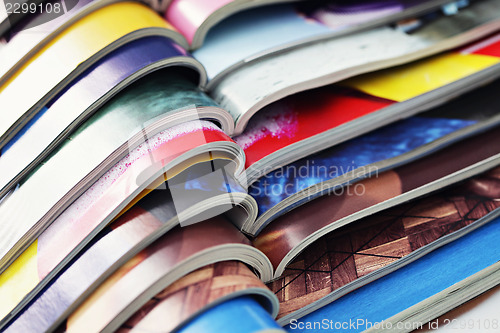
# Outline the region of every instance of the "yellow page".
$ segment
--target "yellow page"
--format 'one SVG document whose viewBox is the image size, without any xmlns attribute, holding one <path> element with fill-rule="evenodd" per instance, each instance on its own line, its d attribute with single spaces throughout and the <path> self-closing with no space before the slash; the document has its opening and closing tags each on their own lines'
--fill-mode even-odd
<svg viewBox="0 0 500 333">
<path fill-rule="evenodd" d="M 145 28 L 157 27 L 169 29 L 173 34 L 178 35 L 168 23 L 156 13 L 144 5 L 133 2 L 124 2 L 110 5 L 94 12 L 83 18 L 63 32 L 36 54 L 23 66 L 4 84 L 0 88 L 0 135 L 4 134 L 24 113 L 34 105 L 54 87 L 68 75 L 80 64 L 105 47 L 122 37 L 134 31 Z"/>
<path fill-rule="evenodd" d="M 344 81 L 340 84 L 346 86 L 362 91 L 370 95 L 393 100 L 399 102 L 407 100 L 423 94 L 473 74 L 493 65 L 500 62 L 500 58 L 485 55 L 471 54 L 463 54 L 450 52 L 405 65 L 359 76 Z"/>
</svg>

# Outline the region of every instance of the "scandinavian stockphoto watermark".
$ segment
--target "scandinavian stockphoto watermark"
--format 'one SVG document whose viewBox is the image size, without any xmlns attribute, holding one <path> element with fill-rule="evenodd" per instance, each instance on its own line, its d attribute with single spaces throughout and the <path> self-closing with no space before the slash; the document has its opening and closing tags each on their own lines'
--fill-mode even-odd
<svg viewBox="0 0 500 333">
<path fill-rule="evenodd" d="M 258 181 L 249 185 L 249 193 L 254 196 L 267 196 L 288 197 L 300 192 L 303 196 L 308 197 L 320 193 L 324 195 L 346 196 L 361 196 L 365 194 L 366 190 L 365 184 L 361 182 L 347 183 L 338 182 L 340 176 L 350 175 L 348 179 L 358 179 L 368 177 L 377 178 L 380 170 L 376 165 L 359 165 L 354 161 L 340 165 L 334 163 L 330 164 L 323 163 L 319 164 L 313 160 L 306 158 L 301 165 L 290 164 L 276 169 L 277 170 L 263 168 L 262 175 Z"/>
</svg>

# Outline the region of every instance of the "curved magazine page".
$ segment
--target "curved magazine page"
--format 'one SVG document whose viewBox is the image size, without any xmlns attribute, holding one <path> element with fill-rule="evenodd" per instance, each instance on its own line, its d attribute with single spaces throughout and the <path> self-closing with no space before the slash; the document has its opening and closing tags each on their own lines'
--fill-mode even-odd
<svg viewBox="0 0 500 333">
<path fill-rule="evenodd" d="M 203 72 L 202 65 L 193 60 L 176 44 L 164 37 L 146 37 L 127 44 L 109 54 L 91 67 L 65 89 L 57 99 L 49 103 L 1 150 L 0 169 L 6 170 L 0 178 L 0 198 L 28 173 L 32 170 L 76 128 L 114 95 L 136 80 L 154 71 L 168 67 L 174 67 L 191 79 L 197 76 L 198 71 Z M 169 75 L 169 71 L 163 71 L 162 75 L 167 75 L 175 79 L 175 72 Z M 219 123 L 225 123 L 222 117 Z"/>
<path fill-rule="evenodd" d="M 322 309 L 314 312 L 303 318 L 290 324 L 289 328 L 297 332 L 307 332 L 305 325 L 327 318 L 334 322 L 355 322 L 359 319 L 364 321 L 358 326 L 353 328 L 352 332 L 360 332 L 370 328 L 375 323 L 379 323 L 408 308 L 453 286 L 458 286 L 451 292 L 446 292 L 447 295 L 457 294 L 460 298 L 460 293 L 467 290 L 467 281 L 461 282 L 466 279 L 473 282 L 477 287 L 476 291 L 481 289 L 482 281 L 487 290 L 493 286 L 487 286 L 489 277 L 496 276 L 497 282 L 499 274 L 498 254 L 500 250 L 500 245 L 497 240 L 500 235 L 500 219 L 496 218 L 465 236 L 434 251 L 414 262 L 380 279 L 358 289 L 333 302 Z M 446 272 L 446 274 L 436 274 L 436 272 Z M 377 329 L 383 329 L 381 324 Z M 296 324 L 296 329 L 291 327 Z M 370 298 L 370 302 L 365 301 Z"/>
<path fill-rule="evenodd" d="M 79 175 L 78 168 L 82 159 L 87 160 L 87 156 L 80 154 L 87 149 L 77 149 L 77 156 L 69 160 L 63 159 L 62 167 L 53 169 L 64 156 L 56 153 L 53 161 L 49 160 L 44 164 L 13 193 L 3 201 L 0 207 L 2 222 L 1 233 L 8 236 L 9 241 L 1 244 L 2 263 L 2 271 L 60 214 L 84 191 L 103 174 L 112 168 L 111 162 L 114 156 L 106 156 L 98 167 L 94 166 L 91 173 Z M 169 169 L 176 165 L 200 154 L 208 157 L 210 149 L 226 152 L 237 161 L 236 175 L 240 171 L 243 160 L 240 150 L 221 130 L 211 123 L 204 121 L 195 121 L 181 124 L 161 132 L 161 126 L 152 132 L 146 129 L 141 135 L 146 135 L 150 140 L 127 143 L 115 155 L 124 155 L 128 147 L 130 155 L 125 156 L 125 166 L 112 171 L 120 175 L 127 171 L 131 172 L 129 178 L 115 187 L 113 192 L 118 193 L 119 206 L 108 205 L 109 213 L 118 212 L 148 185 L 160 176 L 163 168 Z M 51 188 L 50 193 L 46 193 L 43 197 L 38 197 L 38 188 Z M 132 157 L 138 163 L 131 165 L 126 159 Z M 60 153 L 65 148 L 69 149 L 77 146 L 68 144 L 62 147 Z M 69 142 L 76 142 L 76 136 Z M 130 198 L 125 203 L 120 200 Z M 93 146 L 91 142 L 84 142 L 88 145 Z M 60 178 L 54 176 L 55 171 Z M 179 172 L 174 169 L 173 174 Z"/>
<path fill-rule="evenodd" d="M 30 175 L 18 185 L 14 191 L 0 203 L 0 211 L 5 211 L 5 205 L 10 205 L 9 201 L 19 201 L 13 206 L 27 207 L 34 212 L 38 209 L 28 201 L 24 201 L 23 196 L 27 198 L 36 194 L 39 188 L 49 188 L 53 189 L 42 198 L 37 195 L 33 202 L 41 204 L 45 201 L 46 207 L 38 212 L 38 216 L 32 218 L 39 219 L 55 204 L 76 185 L 84 179 L 90 183 L 81 185 L 82 191 L 105 172 L 111 166 L 126 154 L 127 144 L 134 145 L 137 140 L 142 140 L 144 135 L 140 133 L 143 129 L 160 124 L 164 129 L 189 120 L 213 117 L 212 107 L 215 103 L 203 93 L 187 78 L 172 73 L 168 76 L 161 73 L 153 73 L 146 78 L 134 83 L 105 105 L 74 133 L 41 165 Z M 93 152 L 87 156 L 81 152 Z M 24 193 L 23 187 L 31 188 Z M 61 170 L 67 170 L 61 177 Z M 18 196 L 19 190 L 25 194 Z"/>
<path fill-rule="evenodd" d="M 101 140 L 106 140 L 106 145 L 93 146 L 94 155 L 100 155 L 102 159 L 109 155 L 127 140 L 131 140 L 139 128 L 163 117 L 166 123 L 176 124 L 188 120 L 205 119 L 219 121 L 222 128 L 231 128 L 230 121 L 224 116 L 228 114 L 216 107 L 214 102 L 207 96 L 185 75 L 172 71 L 161 71 L 149 75 L 131 84 L 101 108 L 84 123 L 83 128 L 77 130 L 72 137 L 85 135 L 90 142 L 95 143 Z M 22 162 L 32 148 L 36 148 L 37 144 L 28 139 L 36 135 L 42 141 L 51 135 L 50 131 L 45 132 L 45 127 L 50 125 L 55 127 L 60 121 L 64 121 L 64 117 L 61 112 L 66 111 L 65 115 L 71 115 L 70 110 L 77 106 L 78 101 L 85 105 L 86 100 L 80 96 L 79 98 L 72 94 L 81 92 L 76 86 L 74 90 L 70 88 L 35 120 L 25 128 L 25 132 L 20 132 L 10 144 L 1 150 L 0 165 L 6 166 L 7 162 L 17 158 Z M 0 191 L 2 197 L 11 188 L 16 185 L 14 181 L 23 177 L 19 176 L 14 179 L 0 177 L 3 187 Z M 113 129 L 113 132 L 103 132 L 102 129 Z M 95 157 L 90 155 L 89 162 Z M 96 152 L 102 149 L 101 154 Z M 93 75 L 88 78 L 93 80 Z M 11 174 L 6 172 L 5 176 Z M 97 157 L 94 162 L 98 161 Z"/>
<path fill-rule="evenodd" d="M 180 45 L 184 45 L 179 34 L 170 29 L 170 25 L 150 9 L 137 3 L 128 2 L 110 5 L 92 13 L 75 23 L 42 49 L 0 87 L 0 105 L 9 105 L 9 112 L 0 112 L 0 146 L 4 145 L 52 98 L 59 92 L 72 80 L 96 61 L 126 42 L 149 35 L 162 35 L 170 38 Z"/>
<path fill-rule="evenodd" d="M 122 0 L 80 0 L 62 4 L 63 0 L 50 1 L 49 7 L 44 7 L 48 10 L 41 12 L 31 13 L 8 31 L 4 36 L 6 44 L 8 42 L 4 49 L 0 50 L 0 83 L 2 83 L 14 72 L 40 50 L 62 32 L 83 17 L 103 7 L 116 2 L 122 2 Z M 139 1 L 144 2 L 155 9 L 155 0 Z M 54 11 L 57 11 L 57 17 L 54 17 Z"/>
<path fill-rule="evenodd" d="M 500 148 L 497 144 L 500 134 L 499 129 L 494 129 L 453 145 L 434 154 L 405 165 L 350 185 L 333 189 L 330 196 L 321 197 L 282 216 L 266 227 L 255 240 L 254 244 L 268 256 L 276 270 L 275 277 L 279 277 L 287 264 L 306 247 L 326 233 L 371 214 L 397 204 L 425 194 L 483 171 L 494 166 L 500 162 L 499 158 Z M 308 223 L 302 223 L 307 215 Z"/>
<path fill-rule="evenodd" d="M 366 74 L 343 81 L 340 85 L 352 88 L 380 98 L 385 98 L 400 102 L 409 101 L 416 98 L 420 95 L 443 86 L 443 79 L 445 84 L 474 73 L 488 68 L 487 63 L 496 64 L 500 55 L 500 33 L 495 33 L 488 37 L 451 52 L 425 59 L 406 65 L 383 70 L 378 72 Z M 434 74 L 438 70 L 442 73 L 448 73 L 449 79 Z M 428 71 L 432 71 L 434 75 L 427 75 Z"/>
<path fill-rule="evenodd" d="M 252 296 L 275 318 L 274 310 L 278 308 L 272 305 L 275 301 L 275 297 L 247 266 L 239 262 L 227 261 L 209 265 L 183 277 L 162 291 L 149 301 L 116 331 L 120 333 L 133 332 L 169 332 L 174 331 L 178 328 L 190 323 L 201 313 L 219 304 L 244 295 Z"/>
<path fill-rule="evenodd" d="M 194 333 L 198 332 L 213 333 L 285 333 L 286 331 L 277 324 L 255 299 L 248 297 L 241 297 L 236 299 L 225 302 L 210 309 L 196 317 L 190 322 L 178 330 L 179 333 Z"/>
<path fill-rule="evenodd" d="M 129 194 L 131 189 L 126 186 L 136 181 L 137 172 L 132 172 L 131 168 L 140 168 L 141 160 L 128 155 L 105 174 L 60 215 L 38 238 L 35 242 L 16 259 L 0 276 L 0 294 L 3 300 L 0 309 L 0 317 L 10 316 L 1 322 L 3 324 L 23 308 L 24 304 L 32 298 L 105 226 L 138 200 L 149 193 L 152 189 L 147 189 L 136 195 L 136 199 L 130 202 L 134 195 Z M 226 165 L 235 157 L 217 151 L 217 147 L 212 147 L 213 150 L 182 162 L 182 164 L 160 172 L 166 172 L 157 183 L 151 186 L 153 188 L 163 183 L 163 178 L 167 178 L 166 188 L 163 184 L 164 191 L 156 191 L 156 198 L 173 199 L 173 206 L 178 213 L 176 219 L 182 225 L 196 222 L 191 214 L 196 214 L 201 219 L 206 219 L 214 215 L 223 213 L 235 207 L 242 211 L 243 218 L 254 220 L 255 216 L 252 212 L 256 210 L 255 203 L 247 195 L 244 189 L 232 180 L 231 168 Z M 149 239 L 157 237 L 173 226 L 169 224 L 151 231 L 146 235 L 139 235 L 142 247 Z M 32 278 L 29 262 L 38 261 L 38 278 Z M 187 169 L 180 174 L 174 174 L 178 168 Z M 157 158 L 161 157 L 154 151 L 150 151 Z M 163 149 L 163 155 L 169 150 Z M 159 140 L 161 136 L 153 138 Z"/>
<path fill-rule="evenodd" d="M 235 137 L 235 141 L 244 148 L 247 159 L 247 177 L 249 185 L 262 175 L 296 160 L 398 120 L 440 105 L 497 78 L 500 73 L 500 41 L 495 35 L 467 48 L 467 52 L 451 52 L 400 67 L 362 76 L 354 82 L 348 80 L 340 84 L 353 86 L 346 90 L 334 85 L 288 97 L 265 108 L 253 117 L 242 135 Z M 374 97 L 366 94 L 349 90 L 356 89 L 374 93 Z"/>
<path fill-rule="evenodd" d="M 429 321 L 444 312 L 455 308 L 481 295 L 487 291 L 500 285 L 500 263 L 496 262 L 488 267 L 446 288 L 393 316 L 384 320 L 382 329 L 371 327 L 364 332 L 385 332 L 389 331 L 394 332 L 394 330 L 386 328 L 389 326 L 399 326 L 404 328 L 396 330 L 400 332 L 410 332 L 414 327 L 419 328 L 426 326 L 437 330 L 439 322 L 437 320 L 429 323 Z M 493 332 L 498 329 L 498 316 L 485 313 L 474 321 L 468 322 L 450 321 L 452 327 L 447 327 L 449 323 L 444 326 L 454 331 L 462 327 L 469 327 L 476 326 L 479 328 L 473 329 L 462 329 L 462 331 L 486 332 L 488 331 Z"/>
<path fill-rule="evenodd" d="M 11 329 L 27 326 L 36 331 L 48 329 L 89 286 L 107 277 L 123 264 L 153 241 L 163 235 L 180 222 L 182 224 L 196 222 L 196 219 L 209 217 L 231 209 L 240 203 L 234 200 L 238 189 L 211 191 L 204 200 L 211 203 L 211 212 L 200 208 L 200 195 L 193 185 L 200 179 L 195 178 L 186 182 L 183 191 L 183 197 L 179 198 L 179 191 L 171 188 L 154 190 L 136 203 L 130 210 L 124 213 L 108 227 L 98 223 L 106 218 L 102 212 L 110 200 L 104 195 L 92 201 L 88 198 L 93 191 L 98 191 L 98 184 L 94 185 L 39 237 L 37 241 L 2 275 L 0 289 L 3 298 L 2 311 L 8 310 L 8 306 L 14 306 L 22 299 L 21 303 L 2 321 L 2 325 L 8 324 L 30 301 L 28 306 L 20 315 Z M 74 256 L 74 247 L 80 247 L 89 241 L 82 240 L 89 232 L 93 234 L 104 228 L 70 264 L 63 269 L 62 265 Z M 79 217 L 74 213 L 81 210 L 85 211 Z M 47 311 L 47 304 L 57 304 L 51 308 Z M 99 265 L 95 265 L 95 259 L 99 258 Z M 78 286 L 74 286 L 74 281 L 79 281 Z M 55 280 L 49 280 L 57 274 Z"/>
<path fill-rule="evenodd" d="M 298 0 L 216 0 L 209 1 L 199 0 L 173 0 L 166 9 L 165 14 L 165 18 L 177 29 L 185 36 L 192 49 L 197 49 L 202 46 L 206 34 L 209 29 L 223 19 L 238 12 L 249 8 L 276 3 L 296 1 Z"/>
<path fill-rule="evenodd" d="M 194 56 L 202 62 L 206 68 L 212 85 L 228 73 L 251 62 L 259 61 L 261 57 L 285 51 L 301 45 L 315 41 L 343 36 L 360 30 L 364 30 L 427 12 L 435 10 L 449 1 L 432 1 L 428 0 L 402 1 L 385 0 L 379 1 L 363 0 L 353 2 L 337 2 L 317 3 L 301 2 L 297 4 L 283 4 L 256 8 L 233 15 L 220 22 L 211 29 L 207 35 L 202 48 L 193 52 Z"/>
<path fill-rule="evenodd" d="M 220 217 L 216 217 L 209 220 L 181 228 L 176 228 L 154 243 L 123 266 L 95 290 L 69 317 L 65 326 L 67 332 L 73 332 L 114 331 L 154 296 L 183 276 L 208 264 L 221 261 L 234 260 L 242 261 L 252 266 L 262 275 L 265 270 L 270 268 L 269 263 L 264 255 L 251 246 L 249 240 L 231 224 Z"/>
<path fill-rule="evenodd" d="M 498 114 L 496 96 L 500 83 L 497 81 L 428 112 L 392 124 L 311 156 L 297 161 L 264 176 L 250 186 L 249 192 L 256 200 L 259 207 L 259 217 L 251 228 L 246 228 L 246 232 L 252 232 L 267 224 L 279 216 L 317 197 L 328 193 L 333 188 L 407 163 L 437 151 L 457 141 L 479 133 L 500 124 L 500 118 Z"/>
<path fill-rule="evenodd" d="M 393 101 L 371 96 L 357 91 L 332 85 L 327 87 L 312 90 L 288 97 L 265 108 L 255 115 L 250 121 L 245 131 L 233 139 L 244 149 L 247 158 L 246 163 L 247 172 L 257 173 L 252 166 L 265 158 L 272 159 L 273 154 L 292 145 L 308 139 L 322 133 L 392 105 Z M 259 176 L 266 172 L 260 170 Z M 263 162 L 259 164 L 269 164 Z"/>
<path fill-rule="evenodd" d="M 211 94 L 220 105 L 231 113 L 236 120 L 235 133 L 242 133 L 250 117 L 266 105 L 279 99 L 297 92 L 333 83 L 359 74 L 406 63 L 472 42 L 496 31 L 500 26 L 500 21 L 497 14 L 500 9 L 500 2 L 496 0 L 487 0 L 472 4 L 453 16 L 446 16 L 423 23 L 422 27 L 410 34 L 399 28 L 384 27 L 328 41 L 320 42 L 275 55 L 241 68 L 226 76 L 210 89 Z M 486 66 L 495 64 L 497 59 L 489 59 Z"/>
<path fill-rule="evenodd" d="M 485 324 L 477 328 L 476 331 L 482 333 L 490 331 L 491 332 L 494 330 L 495 320 L 498 320 L 496 310 L 500 305 L 500 285 L 497 286 L 475 298 L 465 303 L 442 315 L 436 319 L 423 325 L 420 329 L 414 330 L 419 333 L 428 333 L 432 332 L 447 333 L 455 332 L 463 327 L 473 326 L 478 321 Z"/>
<path fill-rule="evenodd" d="M 267 285 L 280 299 L 279 323 L 286 324 L 336 300 L 351 291 L 369 283 L 407 265 L 433 250 L 470 232 L 479 226 L 491 220 L 500 213 L 499 191 L 495 188 L 500 182 L 499 168 L 428 197 L 383 211 L 336 230 L 324 236 L 309 247 L 290 263 L 280 278 Z"/>
<path fill-rule="evenodd" d="M 34 13 L 30 13 L 16 25 L 11 28 L 4 36 L 7 43 L 6 47 L 0 51 L 0 83 L 2 83 L 25 62 L 31 58 L 37 51 L 47 44 L 65 29 L 84 16 L 106 5 L 110 4 L 114 0 L 81 0 L 72 2 L 69 7 L 62 5 L 62 0 L 50 1 L 52 8 L 50 14 L 46 11 Z M 59 12 L 57 17 L 54 17 L 54 10 Z"/>
</svg>

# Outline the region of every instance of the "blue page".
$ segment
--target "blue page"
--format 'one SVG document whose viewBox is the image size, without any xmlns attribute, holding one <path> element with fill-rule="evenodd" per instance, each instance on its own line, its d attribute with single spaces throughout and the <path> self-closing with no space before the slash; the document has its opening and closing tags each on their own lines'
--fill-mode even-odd
<svg viewBox="0 0 500 333">
<path fill-rule="evenodd" d="M 228 67 L 262 51 L 287 43 L 317 35 L 332 30 L 316 21 L 306 20 L 297 12 L 294 5 L 287 4 L 276 6 L 266 6 L 233 15 L 211 29 L 207 35 L 203 47 L 193 52 L 194 57 L 204 65 L 207 71 L 209 80 Z"/>
<path fill-rule="evenodd" d="M 355 169 L 404 154 L 472 124 L 477 121 L 454 119 L 412 117 L 393 124 L 348 141 L 344 143 L 319 153 L 297 161 L 264 176 L 250 186 L 249 193 L 257 201 L 259 208 L 259 216 L 288 197 L 309 187 L 340 176 Z"/>
<path fill-rule="evenodd" d="M 300 8 L 295 4 L 282 4 L 271 6 L 264 6 L 244 11 L 231 16 L 223 20 L 208 31 L 204 44 L 200 49 L 194 52 L 194 56 L 204 64 L 207 70 L 209 79 L 213 78 L 221 72 L 234 64 L 275 48 L 279 48 L 285 44 L 298 42 L 314 37 L 328 36 L 331 32 L 340 30 L 403 11 L 406 8 L 423 3 L 423 0 L 380 0 L 375 2 L 368 1 L 317 3 L 307 8 Z"/>
<path fill-rule="evenodd" d="M 293 321 L 285 328 L 290 332 L 360 332 L 370 328 L 370 324 L 379 323 L 484 269 L 500 260 L 500 217 L 461 238 L 436 250 L 416 261 L 382 278 L 354 291 L 297 321 Z M 316 322 L 316 329 L 307 329 L 308 325 L 314 325 Z"/>
<path fill-rule="evenodd" d="M 208 333 L 253 333 L 265 331 L 268 332 L 285 332 L 259 303 L 253 298 L 247 296 L 241 297 L 224 302 L 206 311 L 193 319 L 176 332 L 181 333 L 197 333 L 201 332 Z"/>
</svg>

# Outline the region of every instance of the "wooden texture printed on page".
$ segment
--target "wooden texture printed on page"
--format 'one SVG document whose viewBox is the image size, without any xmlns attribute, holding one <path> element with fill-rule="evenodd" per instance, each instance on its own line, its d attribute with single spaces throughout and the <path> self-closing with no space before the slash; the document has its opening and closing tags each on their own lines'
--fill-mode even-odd
<svg viewBox="0 0 500 333">
<path fill-rule="evenodd" d="M 441 150 L 412 162 L 359 181 L 351 186 L 332 191 L 330 195 L 324 195 L 290 211 L 286 214 L 280 216 L 264 228 L 254 240 L 253 244 L 267 256 L 276 269 L 283 260 L 287 261 L 286 255 L 308 237 L 315 237 L 315 233 L 325 228 L 335 228 L 344 218 L 349 219 L 353 222 L 353 214 L 371 215 L 380 210 L 377 205 L 441 179 L 456 172 L 460 172 L 473 165 L 500 153 L 500 131 L 496 128 L 456 143 Z M 421 194 L 428 193 L 429 189 L 424 188 Z"/>
<path fill-rule="evenodd" d="M 251 288 L 267 288 L 257 276 L 243 263 L 235 261 L 225 261 L 206 266 L 180 279 L 157 295 L 146 304 L 117 331 L 121 333 L 130 332 L 169 332 L 185 320 L 208 305 L 227 295 Z"/>
<path fill-rule="evenodd" d="M 267 285 L 277 296 L 280 302 L 280 312 L 278 317 L 282 317 L 318 300 L 335 290 L 363 276 L 394 262 L 427 244 L 464 227 L 500 207 L 500 168 L 496 168 L 482 175 L 429 197 L 396 207 L 366 218 L 324 236 L 298 256 L 288 267 L 279 279 Z"/>
</svg>

